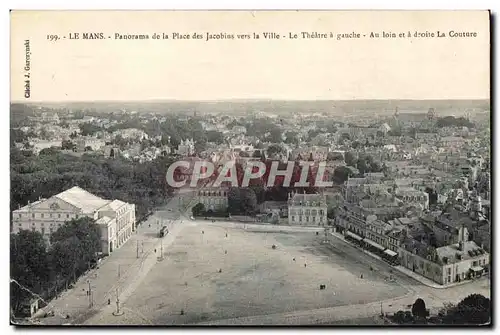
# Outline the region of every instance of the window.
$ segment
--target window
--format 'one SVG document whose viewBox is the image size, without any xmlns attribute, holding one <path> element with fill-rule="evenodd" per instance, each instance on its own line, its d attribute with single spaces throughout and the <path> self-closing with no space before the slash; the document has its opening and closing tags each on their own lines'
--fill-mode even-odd
<svg viewBox="0 0 500 335">
<path fill-rule="evenodd" d="M 66 217 L 69 218 L 69 214 L 66 214 Z"/>
<path fill-rule="evenodd" d="M 58 218 L 61 218 L 61 214 L 58 214 Z"/>
<path fill-rule="evenodd" d="M 313 216 L 312 218 L 314 223 L 316 221 L 316 217 Z"/>
<path fill-rule="evenodd" d="M 32 217 L 33 218 L 35 218 L 35 214 L 33 212 Z"/>
<path fill-rule="evenodd" d="M 292 222 L 296 221 L 295 220 L 295 216 L 290 217 L 292 218 Z"/>
<path fill-rule="evenodd" d="M 45 228 L 42 227 L 41 230 L 41 234 L 44 235 L 45 233 Z"/>
<path fill-rule="evenodd" d="M 35 232 L 35 227 L 33 227 L 31 228 L 32 232 Z"/>
<path fill-rule="evenodd" d="M 43 221 L 41 224 L 42 228 L 44 225 Z"/>
<path fill-rule="evenodd" d="M 44 218 L 44 214 L 42 212 L 41 217 L 42 218 Z"/>
<path fill-rule="evenodd" d="M 447 268 L 447 274 L 450 275 L 451 273 L 451 268 Z"/>
</svg>

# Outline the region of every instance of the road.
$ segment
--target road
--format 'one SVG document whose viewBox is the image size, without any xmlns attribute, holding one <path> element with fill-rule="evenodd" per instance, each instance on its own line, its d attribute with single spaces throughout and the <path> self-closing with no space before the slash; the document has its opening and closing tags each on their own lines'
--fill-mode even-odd
<svg viewBox="0 0 500 335">
<path fill-rule="evenodd" d="M 187 193 L 181 193 L 173 197 L 165 206 L 158 210 L 145 221 L 137 227 L 137 232 L 122 246 L 101 262 L 98 268 L 90 271 L 79 279 L 72 289 L 66 291 L 58 298 L 53 300 L 42 310 L 46 312 L 53 311 L 55 316 L 40 319 L 41 325 L 81 324 L 99 312 L 102 308 L 108 306 L 108 300 L 113 305 L 118 297 L 135 281 L 136 277 L 142 274 L 145 264 L 150 263 L 152 258 L 155 262 L 162 248 L 166 249 L 174 240 L 186 220 L 182 210 L 179 206 L 181 202 L 180 197 L 187 198 Z M 162 239 L 158 238 L 158 233 L 163 225 L 167 225 L 170 233 Z M 90 285 L 92 296 L 86 295 Z"/>
</svg>

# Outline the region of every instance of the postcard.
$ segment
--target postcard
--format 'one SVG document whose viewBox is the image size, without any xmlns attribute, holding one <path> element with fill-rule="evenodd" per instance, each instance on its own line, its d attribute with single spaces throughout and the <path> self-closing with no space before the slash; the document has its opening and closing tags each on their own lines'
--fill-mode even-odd
<svg viewBox="0 0 500 335">
<path fill-rule="evenodd" d="M 480 11 L 15 11 L 11 11 L 10 70 L 10 174 L 11 178 L 10 229 L 10 309 L 12 325 L 49 326 L 151 325 L 158 326 L 293 326 L 316 325 L 342 326 L 461 325 L 491 326 L 491 207 L 490 12 Z"/>
</svg>

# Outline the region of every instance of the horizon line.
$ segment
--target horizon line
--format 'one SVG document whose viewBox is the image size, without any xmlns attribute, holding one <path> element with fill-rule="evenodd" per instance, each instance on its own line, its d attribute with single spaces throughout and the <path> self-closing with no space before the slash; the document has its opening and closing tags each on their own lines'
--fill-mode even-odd
<svg viewBox="0 0 500 335">
<path fill-rule="evenodd" d="M 150 98 L 152 99 L 132 100 L 108 100 L 104 99 L 100 100 L 36 100 L 29 101 L 23 100 L 11 100 L 10 104 L 16 103 L 23 104 L 40 104 L 63 103 L 117 103 L 121 102 L 132 103 L 143 103 L 176 102 L 247 102 L 270 101 L 282 102 L 282 101 L 305 102 L 329 102 L 327 101 L 336 102 L 350 102 L 373 101 L 454 101 L 475 101 L 490 102 L 492 98 L 442 98 L 444 99 L 426 98 L 421 99 L 413 98 L 394 98 L 372 99 L 304 99 L 258 98 L 210 99 L 181 99 L 159 98 Z"/>
</svg>

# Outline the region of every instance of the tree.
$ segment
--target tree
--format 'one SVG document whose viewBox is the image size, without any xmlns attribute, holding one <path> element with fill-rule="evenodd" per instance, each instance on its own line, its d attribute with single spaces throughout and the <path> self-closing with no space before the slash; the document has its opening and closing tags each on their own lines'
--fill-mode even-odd
<svg viewBox="0 0 500 335">
<path fill-rule="evenodd" d="M 39 153 L 39 155 L 44 156 L 46 155 L 51 156 L 58 152 L 59 150 L 55 147 L 49 147 L 51 148 L 46 148 L 42 149 Z"/>
<path fill-rule="evenodd" d="M 81 131 L 81 135 L 84 136 L 94 135 L 95 133 L 103 130 L 102 128 L 91 123 L 84 123 L 79 125 L 80 131 Z"/>
<path fill-rule="evenodd" d="M 300 135 L 296 132 L 292 131 L 288 131 L 286 134 L 286 136 L 285 143 L 290 144 L 297 144 L 299 143 L 299 139 L 298 135 Z"/>
<path fill-rule="evenodd" d="M 69 267 L 60 268 L 67 277 L 72 274 L 74 278 L 89 268 L 91 261 L 95 259 L 97 253 L 101 251 L 99 226 L 95 224 L 93 219 L 86 217 L 75 219 L 67 222 L 51 235 L 51 241 L 54 245 L 53 247 L 55 251 L 53 255 L 59 264 L 69 265 L 65 262 L 69 259 L 73 265 Z"/>
<path fill-rule="evenodd" d="M 308 132 L 308 140 L 310 141 L 314 138 L 319 134 L 322 132 L 318 129 L 310 129 Z"/>
<path fill-rule="evenodd" d="M 357 159 L 353 153 L 351 152 L 345 152 L 344 158 L 345 160 L 346 165 L 351 166 L 356 166 L 357 164 Z"/>
<path fill-rule="evenodd" d="M 62 143 L 62 149 L 65 150 L 72 150 L 76 147 L 74 143 L 71 141 L 67 140 L 63 140 Z"/>
<path fill-rule="evenodd" d="M 267 152 L 268 156 L 273 156 L 277 154 L 281 154 L 285 153 L 285 150 L 281 145 L 277 144 L 272 144 L 268 147 Z"/>
<path fill-rule="evenodd" d="M 12 279 L 16 280 L 19 284 L 38 294 L 42 291 L 44 285 L 48 282 L 49 276 L 49 267 L 46 249 L 47 247 L 42 235 L 38 232 L 22 230 L 15 234 L 11 234 L 10 241 L 10 257 L 11 271 L 10 275 Z M 21 288 L 18 284 L 14 283 L 11 287 L 11 306 L 16 313 L 23 303 L 33 295 Z"/>
<path fill-rule="evenodd" d="M 200 216 L 204 214 L 206 210 L 205 205 L 202 203 L 198 203 L 192 208 L 192 212 L 193 216 Z"/>
<path fill-rule="evenodd" d="M 269 135 L 267 138 L 268 141 L 272 143 L 281 143 L 282 141 L 282 133 L 281 129 L 277 128 L 272 128 Z"/>
<path fill-rule="evenodd" d="M 241 209 L 241 195 L 240 188 L 236 187 L 231 187 L 228 192 L 228 212 L 231 214 L 239 214 Z"/>
<path fill-rule="evenodd" d="M 345 166 L 340 166 L 336 168 L 335 168 L 334 172 L 333 179 L 337 184 L 342 184 L 350 177 L 352 177 L 352 173 L 353 174 L 351 169 Z"/>
<path fill-rule="evenodd" d="M 255 150 L 252 155 L 253 158 L 261 158 L 261 151 L 259 150 Z"/>
<path fill-rule="evenodd" d="M 249 215 L 254 215 L 257 211 L 257 197 L 253 189 L 251 188 L 242 188 L 240 189 L 241 201 L 241 212 L 246 214 Z"/>
<path fill-rule="evenodd" d="M 207 132 L 206 133 L 207 141 L 210 142 L 217 143 L 215 144 L 220 144 L 224 143 L 224 136 L 221 132 L 212 130 Z"/>
<path fill-rule="evenodd" d="M 458 303 L 456 307 L 451 310 L 446 321 L 453 324 L 485 324 L 491 321 L 491 301 L 487 298 L 482 295 L 478 294 L 471 294 Z"/>
<path fill-rule="evenodd" d="M 415 317 L 422 318 L 426 318 L 428 315 L 425 303 L 423 299 L 419 298 L 417 298 L 412 307 L 412 315 Z"/>
</svg>

